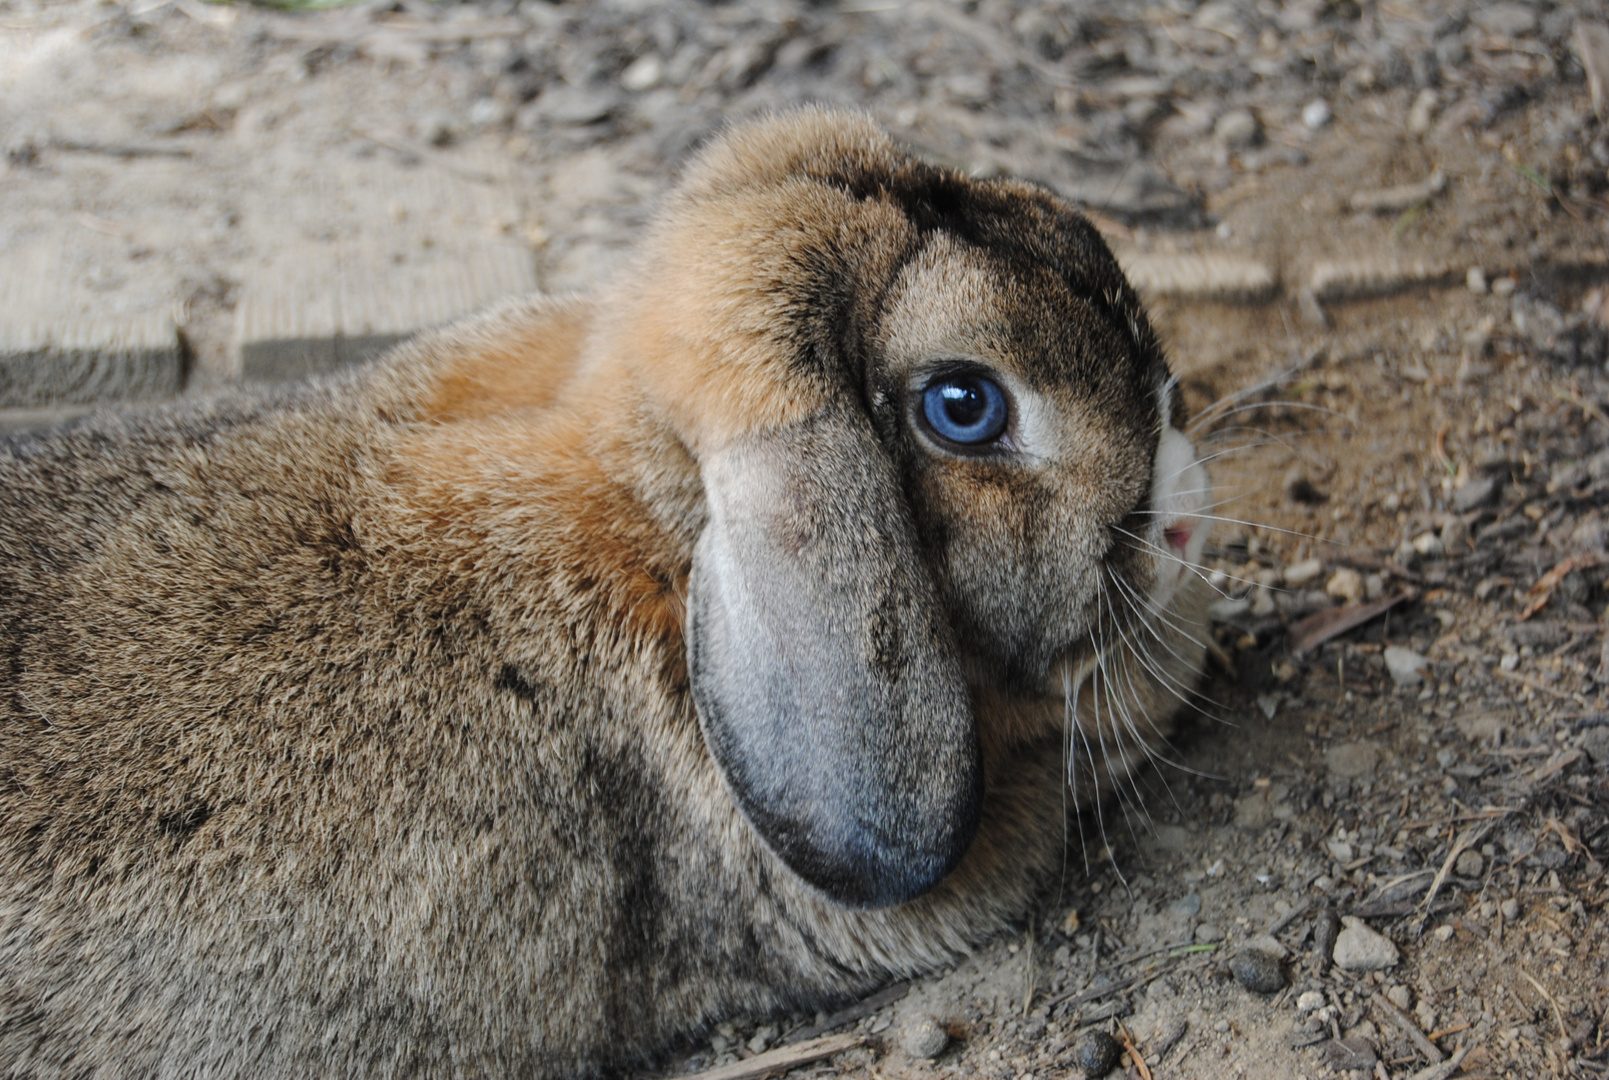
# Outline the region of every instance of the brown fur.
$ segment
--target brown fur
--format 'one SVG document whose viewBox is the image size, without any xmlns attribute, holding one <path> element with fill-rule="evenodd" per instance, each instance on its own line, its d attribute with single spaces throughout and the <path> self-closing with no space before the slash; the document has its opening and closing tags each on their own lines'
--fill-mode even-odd
<svg viewBox="0 0 1609 1080">
<path fill-rule="evenodd" d="M 575 1075 L 643 1056 L 731 1011 L 811 1006 L 952 960 L 1016 919 L 1063 859 L 1066 708 L 1053 676 L 1101 624 L 1089 587 L 1101 564 L 1144 587 L 1149 571 L 1106 532 L 1144 504 L 1158 421 L 1152 392 L 1166 368 L 1115 265 L 1088 227 L 1036 188 L 971 182 L 909 161 L 864 120 L 806 111 L 739 132 L 706 152 L 660 219 L 632 274 L 600 300 L 522 302 L 405 345 L 374 366 L 326 382 L 93 420 L 0 445 L 0 1062 L 8 1075 Z M 776 439 L 848 401 L 884 447 L 951 643 L 968 675 L 985 780 L 980 824 L 960 866 L 927 895 L 889 908 L 840 907 L 795 876 L 741 813 L 702 738 L 683 639 L 695 547 L 708 522 L 704 466 L 753 438 Z M 930 453 L 908 430 L 905 379 L 932 349 L 967 347 L 1034 389 L 1054 411 L 1064 458 L 1027 466 Z M 1140 679 L 1132 707 L 1163 725 L 1170 688 Z M 1193 679 L 1200 651 L 1167 627 L 1177 682 Z M 996 216 L 921 202 L 930 190 L 961 193 Z M 1200 622 L 1194 591 L 1175 614 L 1181 627 Z M 1086 695 L 1079 721 L 1100 723 Z"/>
</svg>

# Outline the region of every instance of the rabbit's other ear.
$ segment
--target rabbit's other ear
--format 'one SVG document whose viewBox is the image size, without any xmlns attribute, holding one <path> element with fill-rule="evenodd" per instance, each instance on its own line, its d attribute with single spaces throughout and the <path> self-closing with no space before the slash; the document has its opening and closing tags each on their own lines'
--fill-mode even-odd
<svg viewBox="0 0 1609 1080">
<path fill-rule="evenodd" d="M 745 435 L 708 455 L 702 464 L 709 518 L 694 552 L 687 634 L 691 682 L 706 740 L 743 812 L 771 848 L 800 876 L 842 905 L 883 906 L 911 900 L 937 885 L 963 857 L 977 829 L 983 782 L 978 742 L 968 688 L 889 458 L 857 405 L 842 400 L 788 426 Z"/>
</svg>

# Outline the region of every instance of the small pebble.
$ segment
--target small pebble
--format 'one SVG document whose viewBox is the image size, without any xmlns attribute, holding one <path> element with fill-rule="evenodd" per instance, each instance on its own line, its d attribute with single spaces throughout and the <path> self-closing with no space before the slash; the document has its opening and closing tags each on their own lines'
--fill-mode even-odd
<svg viewBox="0 0 1609 1080">
<path fill-rule="evenodd" d="M 1505 921 L 1511 922 L 1517 920 L 1519 916 L 1519 907 L 1517 901 L 1511 897 L 1501 902 L 1499 909 Z"/>
<path fill-rule="evenodd" d="M 1400 961 L 1400 955 L 1394 943 L 1354 916 L 1347 916 L 1342 918 L 1345 925 L 1337 937 L 1332 954 L 1335 964 L 1345 970 L 1359 972 L 1375 971 L 1393 967 Z"/>
<path fill-rule="evenodd" d="M 1460 877 L 1471 878 L 1479 877 L 1484 867 L 1484 859 L 1478 851 L 1466 850 L 1460 854 L 1455 862 L 1454 870 Z"/>
<path fill-rule="evenodd" d="M 1082 1039 L 1073 1050 L 1073 1063 L 1090 1077 L 1100 1077 L 1106 1075 L 1116 1065 L 1121 1053 L 1121 1045 L 1110 1035 L 1101 1031 L 1094 1031 Z"/>
<path fill-rule="evenodd" d="M 1453 507 L 1459 513 L 1466 513 L 1485 505 L 1495 495 L 1497 486 L 1494 478 L 1482 477 L 1469 481 L 1453 493 Z"/>
<path fill-rule="evenodd" d="M 1296 1005 L 1299 1012 L 1306 1013 L 1321 1009 L 1325 1004 L 1325 998 L 1322 992 L 1315 990 L 1309 990 L 1302 993 L 1297 999 Z"/>
<path fill-rule="evenodd" d="M 1317 579 L 1323 572 L 1324 567 L 1322 561 L 1316 558 L 1309 558 L 1286 567 L 1283 576 L 1286 583 L 1293 586 L 1301 586 Z"/>
<path fill-rule="evenodd" d="M 1389 986 L 1385 993 L 1386 998 L 1399 1009 L 1405 1010 L 1409 1009 L 1412 1003 L 1412 995 L 1408 988 L 1399 984 Z"/>
<path fill-rule="evenodd" d="M 1201 923 L 1195 928 L 1194 939 L 1197 943 L 1204 944 L 1214 943 L 1223 939 L 1224 933 L 1222 929 L 1214 924 L 1208 923 Z"/>
<path fill-rule="evenodd" d="M 658 85 L 664 76 L 665 66 L 663 61 L 656 53 L 647 53 L 636 60 L 623 71 L 620 77 L 621 85 L 629 91 L 636 92 L 646 91 Z"/>
<path fill-rule="evenodd" d="M 751 1052 L 757 1054 L 765 1051 L 780 1032 L 776 1025 L 767 1024 L 760 1027 L 748 1041 L 746 1045 Z"/>
<path fill-rule="evenodd" d="M 1451 939 L 1455 931 L 1453 926 L 1444 924 L 1436 928 L 1433 935 L 1437 941 L 1444 943 Z"/>
<path fill-rule="evenodd" d="M 1471 266 L 1466 273 L 1466 286 L 1471 293 L 1480 294 L 1486 293 L 1488 289 L 1487 279 L 1482 268 L 1478 266 Z"/>
<path fill-rule="evenodd" d="M 1437 92 L 1429 88 L 1420 91 L 1409 110 L 1406 120 L 1406 127 L 1412 134 L 1421 135 L 1429 131 L 1440 102 Z"/>
<path fill-rule="evenodd" d="M 1492 294 L 1499 297 L 1507 297 L 1513 295 L 1517 288 L 1517 282 L 1513 277 L 1505 276 L 1497 279 L 1491 283 Z"/>
<path fill-rule="evenodd" d="M 1412 542 L 1413 549 L 1422 556 L 1429 558 L 1435 558 L 1444 554 L 1444 546 L 1438 535 L 1433 532 L 1425 532 L 1414 538 Z"/>
<path fill-rule="evenodd" d="M 1489 33 L 1510 37 L 1520 37 L 1528 35 L 1535 31 L 1537 24 L 1537 15 L 1530 5 L 1500 0 L 1500 2 L 1476 5 L 1471 12 L 1471 18 L 1477 26 Z"/>
<path fill-rule="evenodd" d="M 1193 892 L 1173 902 L 1169 909 L 1170 914 L 1176 917 L 1192 917 L 1201 913 L 1202 901 L 1199 893 Z"/>
<path fill-rule="evenodd" d="M 1448 519 L 1442 527 L 1440 535 L 1445 550 L 1451 552 L 1462 551 L 1468 544 L 1469 528 L 1462 518 L 1453 517 Z"/>
<path fill-rule="evenodd" d="M 1259 994 L 1273 994 L 1284 988 L 1285 982 L 1278 960 L 1269 954 L 1255 950 L 1247 950 L 1234 957 L 1230 963 L 1230 971 L 1246 989 Z"/>
<path fill-rule="evenodd" d="M 946 1029 L 930 1016 L 921 1016 L 910 1022 L 904 1027 L 901 1037 L 901 1045 L 906 1054 L 913 1059 L 930 1059 L 940 1054 L 948 1043 L 949 1037 Z"/>
<path fill-rule="evenodd" d="M 1326 584 L 1325 591 L 1330 596 L 1343 600 L 1348 603 L 1356 603 L 1362 600 L 1365 594 L 1365 584 L 1362 574 L 1355 569 L 1344 567 L 1335 572 Z"/>
<path fill-rule="evenodd" d="M 1425 657 L 1412 650 L 1398 646 L 1388 646 L 1384 651 L 1384 659 L 1389 673 L 1394 683 L 1404 687 L 1413 687 L 1423 682 L 1423 671 L 1428 662 Z"/>
<path fill-rule="evenodd" d="M 1228 111 L 1219 118 L 1215 125 L 1214 131 L 1220 141 L 1230 148 L 1238 149 L 1251 147 L 1260 141 L 1262 132 L 1261 126 L 1257 118 L 1250 110 L 1241 108 Z"/>
<path fill-rule="evenodd" d="M 1329 105 L 1323 99 L 1315 99 L 1303 107 L 1301 114 L 1301 118 L 1304 125 L 1311 130 L 1316 130 L 1323 127 L 1330 121 L 1332 114 Z"/>
</svg>

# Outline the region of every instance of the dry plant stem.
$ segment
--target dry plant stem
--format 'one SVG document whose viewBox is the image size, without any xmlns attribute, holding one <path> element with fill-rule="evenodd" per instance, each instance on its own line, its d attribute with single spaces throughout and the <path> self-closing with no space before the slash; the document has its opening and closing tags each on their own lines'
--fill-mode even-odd
<svg viewBox="0 0 1609 1080">
<path fill-rule="evenodd" d="M 1558 1002 L 1540 983 L 1528 973 L 1521 969 L 1520 973 L 1552 1006 L 1562 1037 L 1567 1045 L 1571 1042 L 1571 1038 L 1562 1015 L 1562 1010 Z"/>
<path fill-rule="evenodd" d="M 1519 617 L 1520 621 L 1528 620 L 1548 603 L 1557 587 L 1571 571 L 1602 565 L 1605 557 L 1596 553 L 1568 557 L 1558 563 L 1539 579 L 1525 594 L 1531 599 Z"/>
<path fill-rule="evenodd" d="M 908 981 L 895 984 L 877 992 L 860 1001 L 829 1016 L 820 1024 L 803 1028 L 784 1037 L 784 1045 L 792 1045 L 813 1039 L 869 1015 L 907 995 L 911 985 Z"/>
<path fill-rule="evenodd" d="M 1449 1035 L 1458 1033 L 1469 1029 L 1472 1025 L 1468 1022 L 1463 1022 L 1446 1028 L 1439 1029 L 1429 1034 L 1427 1038 L 1434 1042 Z"/>
<path fill-rule="evenodd" d="M 1307 897 L 1297 904 L 1287 913 L 1269 925 L 1265 932 L 1271 936 L 1279 933 L 1309 909 L 1312 903 L 1312 897 Z"/>
<path fill-rule="evenodd" d="M 1432 905 L 1450 872 L 1458 856 L 1475 844 L 1489 832 L 1497 819 L 1492 819 L 1466 830 L 1453 845 L 1436 876 L 1433 880 L 1424 900 L 1422 912 L 1414 927 L 1413 933 L 1416 938 L 1423 933 L 1425 923 L 1429 917 Z"/>
<path fill-rule="evenodd" d="M 1289 639 L 1290 649 L 1298 654 L 1305 653 L 1342 634 L 1379 616 L 1404 601 L 1418 594 L 1411 590 L 1392 597 L 1361 604 L 1355 604 L 1319 612 L 1300 621 L 1291 628 Z"/>
<path fill-rule="evenodd" d="M 1418 1051 L 1432 1064 L 1441 1063 L 1447 1056 L 1428 1039 L 1414 1022 L 1391 1002 L 1382 995 L 1377 994 L 1370 1000 L 1405 1033 Z"/>
<path fill-rule="evenodd" d="M 1139 974 L 1113 983 L 1106 986 L 1076 994 L 1068 993 L 1047 1002 L 1047 1008 L 1066 1003 L 1072 1006 L 1080 1005 L 1123 990 L 1152 981 L 1170 969 L 1170 965 L 1165 965 L 1152 972 Z"/>
<path fill-rule="evenodd" d="M 1500 668 L 1492 668 L 1493 673 L 1499 676 L 1522 684 L 1533 690 L 1564 700 L 1583 705 L 1588 705 L 1579 695 L 1558 690 L 1534 678 L 1518 672 L 1507 671 Z"/>
<path fill-rule="evenodd" d="M 862 1045 L 866 1039 L 858 1035 L 840 1035 L 825 1037 L 773 1049 L 739 1062 L 702 1071 L 691 1075 L 687 1080 L 751 1080 L 769 1073 L 781 1072 L 794 1067 L 820 1060 Z"/>
<path fill-rule="evenodd" d="M 1119 1022 L 1118 1028 L 1122 1044 L 1129 1055 L 1142 1080 L 1153 1080 L 1152 1074 L 1147 1064 L 1142 1057 L 1136 1044 L 1126 1027 Z"/>
<path fill-rule="evenodd" d="M 1473 1043 L 1460 1046 L 1448 1060 L 1428 1067 L 1412 1075 L 1408 1080 L 1446 1080 L 1456 1072 L 1473 1047 Z"/>
</svg>

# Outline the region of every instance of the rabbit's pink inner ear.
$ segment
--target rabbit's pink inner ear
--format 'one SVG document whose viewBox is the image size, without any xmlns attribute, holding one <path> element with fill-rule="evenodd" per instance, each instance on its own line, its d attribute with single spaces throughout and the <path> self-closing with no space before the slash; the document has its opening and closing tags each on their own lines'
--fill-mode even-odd
<svg viewBox="0 0 1609 1080">
<path fill-rule="evenodd" d="M 703 463 L 710 517 L 694 553 L 687 635 L 693 692 L 707 744 L 737 802 L 760 836 L 796 873 L 840 904 L 883 907 L 912 899 L 935 887 L 960 862 L 977 830 L 983 775 L 969 692 L 930 576 L 919 556 L 892 465 L 863 417 L 846 405 L 835 405 L 798 425 L 742 439 L 708 455 Z"/>
</svg>

